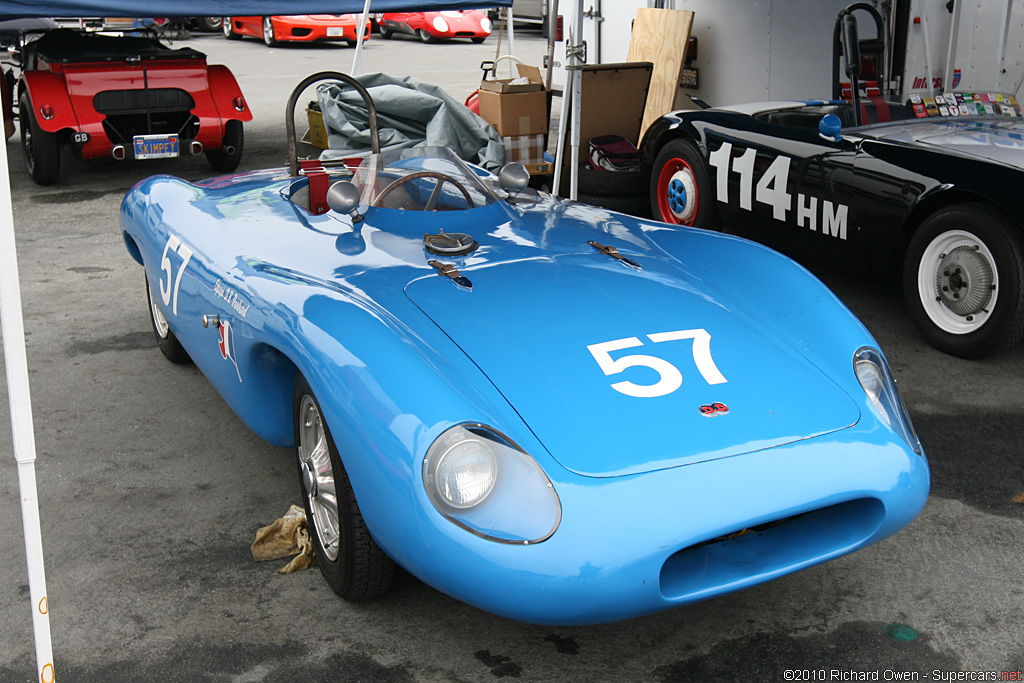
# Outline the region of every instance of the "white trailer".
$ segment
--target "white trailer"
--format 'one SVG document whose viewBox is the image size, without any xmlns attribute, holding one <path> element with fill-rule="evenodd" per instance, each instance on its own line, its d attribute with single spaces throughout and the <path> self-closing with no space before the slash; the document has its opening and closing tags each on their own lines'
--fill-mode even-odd
<svg viewBox="0 0 1024 683">
<path fill-rule="evenodd" d="M 691 107 L 691 95 L 713 105 L 758 101 L 831 97 L 839 71 L 834 66 L 836 18 L 853 0 L 584 0 L 582 38 L 586 45 L 585 60 L 588 64 L 623 62 L 627 60 L 633 19 L 638 8 L 649 7 L 694 11 L 691 38 L 696 38 L 696 56 L 688 63 L 675 104 L 679 108 Z M 1007 0 L 870 0 L 860 3 L 875 9 L 885 22 L 881 36 L 866 12 L 856 12 L 861 41 L 873 41 L 885 46 L 884 73 L 877 78 L 892 99 L 903 100 L 912 93 L 929 94 L 947 90 L 969 92 L 997 91 L 1018 94 L 1024 79 L 1024 5 Z M 565 45 L 581 42 L 564 30 L 553 52 L 552 87 L 559 90 L 565 82 Z M 560 12 L 572 12 L 573 2 L 561 0 Z"/>
</svg>

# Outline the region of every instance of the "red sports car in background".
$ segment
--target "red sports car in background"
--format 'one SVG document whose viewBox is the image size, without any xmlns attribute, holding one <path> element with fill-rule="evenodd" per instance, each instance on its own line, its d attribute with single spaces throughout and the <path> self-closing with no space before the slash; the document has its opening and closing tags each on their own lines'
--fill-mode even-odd
<svg viewBox="0 0 1024 683">
<path fill-rule="evenodd" d="M 418 36 L 423 42 L 432 43 L 440 39 L 469 38 L 475 43 L 482 43 L 492 31 L 492 23 L 485 13 L 477 10 L 458 11 L 404 12 L 378 14 L 377 20 L 382 38 L 389 39 L 395 33 L 403 33 Z"/>
<path fill-rule="evenodd" d="M 215 170 L 228 173 L 238 167 L 243 149 L 243 122 L 252 120 L 252 114 L 231 71 L 224 65 L 208 65 L 205 54 L 190 48 L 171 49 L 153 38 L 136 35 L 114 35 L 57 28 L 26 44 L 20 50 L 21 75 L 17 87 L 19 123 L 27 170 L 37 184 L 55 183 L 60 169 L 60 146 L 71 146 L 76 156 L 83 159 L 104 157 L 146 159 L 204 153 Z"/>
<path fill-rule="evenodd" d="M 359 15 L 353 14 L 333 15 L 325 14 L 316 15 L 231 17 L 224 17 L 222 24 L 223 33 L 227 39 L 238 39 L 244 36 L 260 38 L 269 46 L 284 42 L 344 41 L 353 47 L 356 43 Z M 368 19 L 364 32 L 364 40 L 369 37 L 370 23 Z"/>
</svg>

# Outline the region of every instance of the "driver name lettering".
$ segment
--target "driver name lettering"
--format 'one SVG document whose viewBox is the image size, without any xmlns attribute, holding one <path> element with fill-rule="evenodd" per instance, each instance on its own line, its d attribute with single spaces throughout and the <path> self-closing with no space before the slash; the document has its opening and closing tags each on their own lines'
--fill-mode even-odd
<svg viewBox="0 0 1024 683">
<path fill-rule="evenodd" d="M 231 309 L 244 318 L 250 305 L 236 290 L 224 284 L 222 280 L 218 279 L 214 286 L 213 290 L 216 295 L 227 302 Z"/>
<path fill-rule="evenodd" d="M 782 221 L 793 221 L 800 227 L 842 240 L 847 240 L 848 205 L 826 200 L 819 201 L 818 197 L 797 193 L 795 199 L 788 190 L 789 175 L 792 159 L 785 155 L 776 156 L 754 185 L 754 175 L 756 150 L 750 146 L 741 154 L 734 156 L 732 143 L 725 142 L 708 156 L 709 165 L 715 169 L 717 200 L 729 204 L 729 172 L 739 175 L 739 205 L 741 209 L 749 211 L 753 209 L 753 201 L 771 207 L 773 218 Z"/>
</svg>

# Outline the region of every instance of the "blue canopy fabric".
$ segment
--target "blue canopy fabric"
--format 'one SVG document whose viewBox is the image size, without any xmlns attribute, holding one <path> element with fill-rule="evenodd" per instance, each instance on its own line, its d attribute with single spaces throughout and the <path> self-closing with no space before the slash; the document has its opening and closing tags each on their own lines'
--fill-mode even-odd
<svg viewBox="0 0 1024 683">
<path fill-rule="evenodd" d="M 148 16 L 239 16 L 358 13 L 364 8 L 364 0 L 148 0 L 144 3 L 134 0 L 0 0 L 0 17 L 137 17 L 141 14 Z M 511 6 L 513 0 L 372 0 L 373 12 L 478 9 L 482 7 Z"/>
</svg>

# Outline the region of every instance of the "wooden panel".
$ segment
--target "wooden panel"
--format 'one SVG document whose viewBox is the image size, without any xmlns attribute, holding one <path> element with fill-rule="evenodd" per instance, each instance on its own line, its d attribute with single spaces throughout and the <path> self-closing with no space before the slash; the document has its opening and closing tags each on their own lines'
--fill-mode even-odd
<svg viewBox="0 0 1024 683">
<path fill-rule="evenodd" d="M 639 8 L 634 21 L 627 62 L 652 62 L 654 67 L 640 134 L 641 136 L 654 121 L 674 108 L 680 75 L 693 22 L 694 13 L 690 11 L 649 8 Z"/>
</svg>

